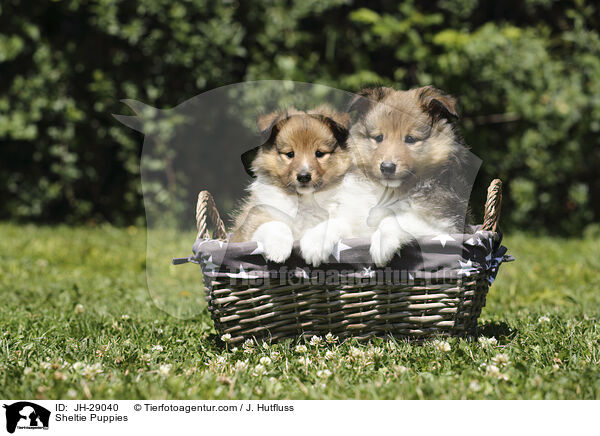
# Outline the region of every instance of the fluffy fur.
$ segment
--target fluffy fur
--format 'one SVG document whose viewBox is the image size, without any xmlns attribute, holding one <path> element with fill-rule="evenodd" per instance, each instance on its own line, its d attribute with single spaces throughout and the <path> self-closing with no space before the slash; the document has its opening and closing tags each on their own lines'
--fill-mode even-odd
<svg viewBox="0 0 600 436">
<path fill-rule="evenodd" d="M 291 253 L 294 240 L 301 238 L 305 231 L 327 220 L 332 210 L 336 208 L 335 202 L 329 200 L 336 195 L 344 175 L 351 164 L 351 157 L 346 146 L 348 131 L 349 115 L 337 113 L 325 105 L 306 112 L 291 109 L 285 112 L 275 112 L 259 118 L 259 127 L 268 138 L 265 144 L 245 154 L 242 159 L 247 166 L 247 171 L 257 179 L 248 187 L 249 195 L 235 216 L 232 242 L 255 240 L 262 244 L 267 259 L 282 263 Z"/>
<path fill-rule="evenodd" d="M 373 261 L 379 266 L 385 265 L 403 245 L 420 236 L 461 231 L 464 225 L 466 206 L 471 187 L 465 177 L 468 151 L 450 121 L 458 116 L 455 99 L 432 87 L 427 87 L 404 91 L 380 87 L 362 90 L 352 103 L 350 110 L 357 113 L 357 121 L 352 127 L 348 142 L 356 167 L 344 177 L 338 200 L 340 207 L 326 226 L 331 237 L 371 237 L 370 251 Z M 324 251 L 312 257 L 318 259 L 327 259 L 335 242 L 320 244 Z"/>
</svg>

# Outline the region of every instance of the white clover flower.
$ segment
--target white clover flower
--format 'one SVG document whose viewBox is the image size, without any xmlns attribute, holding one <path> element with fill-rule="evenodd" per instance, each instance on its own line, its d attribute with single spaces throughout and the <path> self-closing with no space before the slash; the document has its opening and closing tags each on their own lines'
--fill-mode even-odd
<svg viewBox="0 0 600 436">
<path fill-rule="evenodd" d="M 364 352 L 360 349 L 354 346 L 349 349 L 349 354 L 351 357 L 358 358 L 363 356 L 364 354 Z"/>
<path fill-rule="evenodd" d="M 159 334 L 163 334 L 164 332 L 165 331 L 161 328 L 159 328 L 158 330 L 157 328 L 157 333 Z"/>
<path fill-rule="evenodd" d="M 320 370 L 317 372 L 317 376 L 320 378 L 329 378 L 332 374 L 332 372 L 331 371 L 327 369 L 322 369 L 324 370 Z"/>
<path fill-rule="evenodd" d="M 130 316 L 126 314 L 125 314 L 121 316 L 121 319 L 124 320 L 129 320 L 130 318 Z"/>
<path fill-rule="evenodd" d="M 72 366 L 72 368 L 73 370 L 78 372 L 82 370 L 85 366 L 86 365 L 82 362 L 75 362 Z M 51 364 L 46 362 L 44 362 L 48 365 L 44 368 L 46 369 L 50 368 Z"/>
<path fill-rule="evenodd" d="M 298 345 L 295 347 L 295 351 L 298 353 L 303 353 L 307 352 L 308 348 L 304 345 Z"/>
<path fill-rule="evenodd" d="M 88 378 L 89 378 L 93 379 L 96 375 L 102 373 L 103 371 L 102 366 L 100 363 L 96 363 L 92 365 L 86 365 L 81 372 L 82 375 Z"/>
<path fill-rule="evenodd" d="M 53 374 L 53 378 L 56 380 L 65 380 L 67 379 L 67 375 L 63 372 L 59 371 L 57 371 Z"/>
<path fill-rule="evenodd" d="M 312 363 L 309 357 L 302 356 L 298 358 L 298 362 L 302 365 L 308 366 Z"/>
<path fill-rule="evenodd" d="M 216 366 L 222 366 L 226 364 L 227 362 L 227 358 L 224 356 L 217 356 L 217 357 L 214 362 Z"/>
<path fill-rule="evenodd" d="M 472 380 L 469 385 L 469 389 L 475 392 L 477 392 L 481 390 L 481 386 L 479 382 L 475 380 Z"/>
<path fill-rule="evenodd" d="M 488 348 L 497 345 L 498 341 L 495 337 L 486 338 L 488 337 L 479 337 L 478 340 L 479 344 L 484 348 Z"/>
<path fill-rule="evenodd" d="M 338 337 L 333 335 L 333 334 L 329 332 L 325 335 L 325 339 L 327 343 L 331 344 L 335 343 L 339 339 Z"/>
<path fill-rule="evenodd" d="M 251 339 L 247 339 L 243 344 L 242 346 L 244 353 L 249 354 L 253 353 L 254 351 L 254 344 L 252 340 Z"/>
<path fill-rule="evenodd" d="M 561 367 L 557 364 L 555 362 L 553 365 L 553 369 L 556 370 L 557 370 Z"/>
<path fill-rule="evenodd" d="M 254 343 L 251 339 L 247 339 L 243 344 L 242 347 L 245 349 L 249 348 L 253 348 L 254 347 Z"/>
<path fill-rule="evenodd" d="M 498 354 L 492 358 L 492 362 L 498 366 L 501 367 L 507 366 L 510 362 L 508 355 L 501 353 L 502 354 Z"/>
<path fill-rule="evenodd" d="M 406 366 L 400 365 L 394 365 L 393 368 L 394 372 L 398 374 L 402 374 L 408 371 L 408 369 Z"/>
<path fill-rule="evenodd" d="M 29 375 L 33 373 L 33 372 L 32 368 L 28 367 L 27 367 L 23 370 L 23 374 L 25 375 Z"/>
<path fill-rule="evenodd" d="M 503 373 L 500 373 L 498 376 L 499 379 L 504 381 L 508 381 L 509 379 L 508 375 Z"/>
<path fill-rule="evenodd" d="M 172 368 L 172 365 L 170 364 L 164 364 L 159 366 L 159 374 L 166 377 L 167 376 L 168 376 Z"/>
<path fill-rule="evenodd" d="M 142 358 L 140 359 L 147 362 L 151 360 L 152 358 L 152 357 L 149 353 L 145 353 L 147 354 L 143 354 L 140 358 Z"/>
<path fill-rule="evenodd" d="M 316 346 L 320 345 L 323 341 L 321 337 L 319 336 L 313 335 L 310 341 L 310 345 L 312 346 Z"/>
<path fill-rule="evenodd" d="M 221 337 L 221 339 L 223 342 L 228 343 L 231 339 L 232 338 L 231 334 L 227 333 L 228 334 L 223 334 Z"/>
<path fill-rule="evenodd" d="M 281 354 L 277 351 L 273 351 L 272 353 L 271 351 L 270 357 L 272 360 L 273 361 L 277 361 L 281 359 Z"/>
<path fill-rule="evenodd" d="M 151 350 L 153 351 L 157 351 L 160 352 L 164 351 L 163 345 L 162 347 L 160 344 L 156 344 L 158 345 L 154 345 Z"/>
<path fill-rule="evenodd" d="M 259 361 L 261 365 L 265 366 L 265 367 L 270 365 L 272 363 L 271 358 L 270 358 L 266 356 L 262 356 Z"/>
<path fill-rule="evenodd" d="M 450 345 L 447 341 L 443 341 L 435 340 L 432 344 L 436 350 L 443 352 L 447 352 L 451 351 L 451 347 Z"/>
<path fill-rule="evenodd" d="M 51 367 L 51 363 L 49 362 L 42 362 L 40 365 L 41 368 L 46 370 L 50 368 Z"/>
<path fill-rule="evenodd" d="M 264 365 L 260 364 L 259 364 L 255 366 L 253 375 L 255 376 L 259 376 L 263 375 L 267 373 L 267 371 Z"/>
<path fill-rule="evenodd" d="M 501 374 L 500 373 L 499 369 L 496 365 L 492 364 L 488 364 L 485 368 L 486 368 L 486 372 L 488 376 L 497 377 Z"/>
<path fill-rule="evenodd" d="M 235 370 L 238 371 L 242 371 L 248 368 L 249 362 L 247 359 L 244 361 L 237 361 L 235 364 Z"/>
<path fill-rule="evenodd" d="M 193 367 L 194 368 L 191 368 L 184 370 L 184 374 L 188 377 L 197 372 L 197 368 Z"/>
<path fill-rule="evenodd" d="M 77 304 L 74 309 L 74 311 L 76 314 L 80 314 L 85 312 L 85 307 L 81 304 Z"/>
<path fill-rule="evenodd" d="M 547 316 L 545 315 L 543 316 L 538 319 L 538 323 L 545 323 L 550 322 L 550 318 Z"/>
<path fill-rule="evenodd" d="M 334 359 L 336 355 L 333 351 L 329 350 L 327 350 L 325 354 L 325 359 L 329 360 Z"/>
<path fill-rule="evenodd" d="M 382 348 L 380 347 L 373 347 L 368 349 L 367 354 L 371 357 L 382 357 L 384 353 Z"/>
<path fill-rule="evenodd" d="M 229 350 L 233 353 L 236 353 L 238 351 L 238 347 L 234 347 Z"/>
</svg>

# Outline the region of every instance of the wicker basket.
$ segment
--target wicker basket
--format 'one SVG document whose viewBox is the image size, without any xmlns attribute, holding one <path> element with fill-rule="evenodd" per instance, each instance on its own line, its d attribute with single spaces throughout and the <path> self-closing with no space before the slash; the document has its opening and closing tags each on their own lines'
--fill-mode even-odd
<svg viewBox="0 0 600 436">
<path fill-rule="evenodd" d="M 311 268 L 301 260 L 296 243 L 292 257 L 283 265 L 266 262 L 256 249 L 258 245 L 254 242 L 225 244 L 227 234 L 212 197 L 206 190 L 199 194 L 197 208 L 198 237 L 194 246 L 194 255 L 184 260 L 202 264 L 206 289 L 208 306 L 218 334 L 231 334 L 231 343 L 238 343 L 250 338 L 274 341 L 302 336 L 325 335 L 330 332 L 341 339 L 352 337 L 363 340 L 373 337 L 422 338 L 440 335 L 466 336 L 476 334 L 477 320 L 485 303 L 486 295 L 502 261 L 510 260 L 505 247 L 500 246 L 501 234 L 497 229 L 501 200 L 501 181 L 496 179 L 489 186 L 483 225 L 473 229 L 472 234 L 450 236 L 456 243 L 463 260 L 459 263 L 470 267 L 440 278 L 430 272 L 418 271 L 392 283 L 378 283 L 354 281 L 350 284 L 299 280 L 290 271 L 303 271 L 300 276 L 311 277 Z M 440 251 L 440 246 L 432 247 L 422 240 L 421 250 Z M 363 269 L 371 275 L 377 271 L 368 266 Z M 433 267 L 429 270 L 443 271 L 447 266 Z M 229 256 L 235 260 L 216 265 Z M 256 266 L 254 270 L 247 264 Z"/>
</svg>

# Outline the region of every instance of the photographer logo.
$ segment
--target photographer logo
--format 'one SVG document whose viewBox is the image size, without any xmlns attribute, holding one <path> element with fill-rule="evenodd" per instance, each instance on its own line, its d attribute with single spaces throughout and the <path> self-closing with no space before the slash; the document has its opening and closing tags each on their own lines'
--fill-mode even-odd
<svg viewBox="0 0 600 436">
<path fill-rule="evenodd" d="M 49 425 L 50 416 L 51 412 L 43 407 L 31 402 L 22 401 L 7 405 L 2 405 L 6 410 L 6 429 L 10 434 L 14 433 L 16 429 L 23 430 L 21 429 L 31 430 L 42 429 L 47 430 Z"/>
</svg>

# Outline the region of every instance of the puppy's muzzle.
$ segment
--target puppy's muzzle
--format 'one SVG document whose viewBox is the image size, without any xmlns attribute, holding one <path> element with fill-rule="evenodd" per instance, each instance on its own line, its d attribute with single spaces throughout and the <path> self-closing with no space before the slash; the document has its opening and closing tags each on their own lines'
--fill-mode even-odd
<svg viewBox="0 0 600 436">
<path fill-rule="evenodd" d="M 395 174 L 396 170 L 397 167 L 395 163 L 387 161 L 385 161 L 380 164 L 380 169 L 381 173 L 385 176 L 391 176 Z"/>
<path fill-rule="evenodd" d="M 297 181 L 301 183 L 307 183 L 311 181 L 311 174 L 308 172 L 302 172 L 297 174 Z"/>
</svg>

